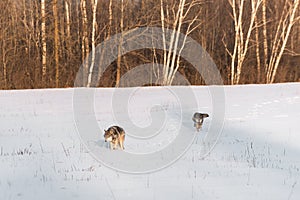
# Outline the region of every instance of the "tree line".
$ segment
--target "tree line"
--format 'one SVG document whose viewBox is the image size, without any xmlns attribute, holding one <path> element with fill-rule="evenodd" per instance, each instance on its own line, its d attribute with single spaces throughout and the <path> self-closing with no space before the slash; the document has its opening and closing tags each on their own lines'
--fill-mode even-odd
<svg viewBox="0 0 300 200">
<path fill-rule="evenodd" d="M 159 27 L 163 30 L 174 30 L 167 50 L 151 49 L 142 49 L 130 52 L 123 55 L 121 45 L 117 46 L 118 57 L 103 73 L 98 84 L 101 88 L 118 86 L 121 77 L 136 66 L 148 63 L 161 63 L 163 69 L 153 67 L 153 74 L 151 74 L 151 84 L 164 85 L 173 85 L 174 73 L 179 72 L 192 84 L 197 85 L 205 84 L 204 78 L 187 61 L 180 57 L 180 51 L 185 44 L 178 41 L 177 32 L 182 33 L 194 39 L 207 51 L 214 61 L 221 74 L 224 84 L 272 83 L 281 82 L 300 82 L 300 9 L 299 0 L 181 0 L 29 0 L 0 0 L 0 81 L 2 89 L 72 87 L 80 66 L 91 56 L 91 62 L 85 70 L 87 74 L 95 59 L 95 55 L 90 55 L 100 43 L 111 38 L 114 34 L 122 34 L 130 30 L 141 27 Z M 85 86 L 90 86 L 90 77 L 86 76 Z M 176 50 L 179 54 L 175 55 Z"/>
</svg>

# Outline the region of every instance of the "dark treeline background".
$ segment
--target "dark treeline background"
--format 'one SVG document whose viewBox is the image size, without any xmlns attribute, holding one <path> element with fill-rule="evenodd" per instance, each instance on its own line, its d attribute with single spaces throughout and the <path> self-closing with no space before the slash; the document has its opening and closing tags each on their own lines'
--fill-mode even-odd
<svg viewBox="0 0 300 200">
<path fill-rule="evenodd" d="M 164 12 L 164 26 L 168 28 L 179 28 L 176 22 L 176 14 L 180 7 L 180 0 L 98 0 L 96 10 L 96 25 L 93 27 L 93 6 L 96 0 L 0 0 L 0 83 L 2 89 L 61 87 L 72 87 L 77 72 L 84 59 L 88 56 L 92 49 L 93 44 L 96 45 L 115 34 L 138 27 L 155 26 L 162 27 L 162 8 Z M 225 84 L 271 83 L 276 82 L 295 82 L 300 81 L 300 10 L 296 0 L 200 0 L 186 0 L 183 8 L 187 14 L 183 20 L 180 31 L 185 34 L 189 24 L 193 22 L 193 30 L 189 35 L 200 44 L 211 56 L 220 70 Z M 145 63 L 152 63 L 155 58 L 161 63 L 163 52 L 146 49 L 126 54 L 111 64 L 102 77 L 99 86 L 114 87 L 120 76 L 136 66 Z M 205 84 L 201 76 L 189 64 L 182 61 L 178 70 L 182 74 L 194 85 Z M 234 49 L 236 44 L 240 44 L 247 49 L 242 64 L 240 75 L 234 65 L 238 66 L 241 57 L 233 57 Z M 243 46 L 247 37 L 248 29 L 251 25 L 251 2 L 260 3 L 255 14 L 255 19 L 248 39 L 249 43 L 247 47 Z M 237 24 L 234 15 L 234 8 L 237 14 L 241 14 L 241 28 L 236 30 Z M 278 69 L 268 67 L 280 57 Z M 268 78 L 268 73 L 275 73 L 274 80 Z M 239 81 L 232 81 L 232 76 L 240 76 Z M 293 6 L 297 6 L 292 21 Z M 244 42 L 238 43 L 241 38 L 245 38 Z M 237 54 L 243 55 L 237 47 Z M 93 42 L 93 30 L 95 26 L 95 33 Z M 281 56 L 279 52 L 284 48 Z M 286 43 L 283 41 L 287 35 Z"/>
</svg>

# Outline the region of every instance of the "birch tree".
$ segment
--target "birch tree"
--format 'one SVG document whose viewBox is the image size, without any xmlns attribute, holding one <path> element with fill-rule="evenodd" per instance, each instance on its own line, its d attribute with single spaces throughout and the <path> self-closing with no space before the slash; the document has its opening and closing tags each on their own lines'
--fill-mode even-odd
<svg viewBox="0 0 300 200">
<path fill-rule="evenodd" d="M 70 16 L 71 18 L 70 13 L 71 15 L 70 9 L 70 5 L 71 5 L 69 1 L 67 0 L 65 0 L 64 5 L 65 12 L 66 28 L 66 39 L 65 37 L 66 45 L 66 49 L 65 49 L 67 53 L 66 52 L 67 61 L 65 62 L 69 62 L 70 61 L 71 53 L 71 25 Z"/>
<path fill-rule="evenodd" d="M 91 62 L 90 64 L 88 78 L 87 87 L 89 87 L 91 86 L 92 76 L 93 71 L 95 62 L 95 37 L 97 25 L 96 17 L 98 0 L 93 0 L 92 5 L 92 13 L 93 17 L 92 26 L 92 34 L 91 43 L 92 41 Z"/>
<path fill-rule="evenodd" d="M 260 40 L 259 33 L 259 25 L 258 20 L 256 15 L 255 20 L 255 34 L 256 48 L 256 52 L 257 68 L 257 83 L 260 83 L 261 79 L 261 66 L 260 49 L 260 43 L 259 38 Z"/>
<path fill-rule="evenodd" d="M 59 87 L 59 39 L 58 22 L 58 17 L 57 4 L 57 0 L 53 0 L 53 7 L 54 25 L 54 45 L 55 63 L 55 67 L 56 71 L 55 76 L 56 87 Z"/>
<path fill-rule="evenodd" d="M 209 52 L 219 69 L 225 83 L 231 84 L 254 83 L 266 83 L 299 81 L 300 45 L 300 0 L 221 0 L 217 1 L 201 0 L 109 0 L 103 1 L 97 0 L 47 0 L 0 0 L 0 78 L 1 88 L 10 89 L 46 87 L 52 86 L 61 87 L 68 87 L 72 86 L 79 67 L 83 64 L 84 70 L 79 69 L 81 84 L 92 88 L 95 75 L 101 78 L 100 85 L 109 87 L 117 86 L 122 73 L 126 72 L 143 63 L 153 63 L 152 74 L 149 74 L 150 82 L 159 85 L 170 85 L 175 83 L 175 73 L 179 71 L 184 76 L 193 84 L 204 84 L 203 79 L 187 61 L 181 58 L 181 53 L 186 44 L 184 35 L 190 36 Z M 96 64 L 100 64 L 104 61 L 108 48 L 104 48 L 103 53 L 99 51 L 99 59 L 93 55 L 96 44 L 111 38 L 113 34 L 140 27 L 153 27 L 162 27 L 162 45 L 166 46 L 164 50 L 155 49 L 157 38 L 152 38 L 153 48 L 135 50 L 122 56 L 124 49 L 124 34 L 117 43 L 113 52 L 121 55 L 104 71 L 96 70 Z M 159 62 L 164 65 L 154 65 Z"/>
<path fill-rule="evenodd" d="M 251 10 L 249 26 L 246 29 L 244 21 L 246 19 L 242 17 L 244 16 L 245 0 L 229 0 L 229 2 L 232 8 L 232 14 L 234 22 L 235 34 L 235 38 L 233 51 L 231 53 L 228 49 L 228 52 L 231 57 L 231 84 L 239 84 L 243 64 L 249 48 L 250 37 L 252 33 L 257 12 L 258 9 L 262 1 L 263 0 L 251 0 Z M 246 36 L 243 35 L 245 35 L 244 30 L 246 30 Z"/>
<path fill-rule="evenodd" d="M 42 18 L 41 27 L 41 32 L 42 50 L 42 82 L 44 83 L 46 79 L 47 69 L 47 52 L 46 35 L 46 17 L 45 4 L 45 0 L 41 0 L 41 14 Z"/>
<path fill-rule="evenodd" d="M 285 1 L 284 9 L 283 9 L 281 17 L 278 23 L 277 28 L 275 35 L 273 39 L 272 48 L 268 65 L 265 67 L 267 67 L 266 72 L 266 83 L 272 83 L 274 82 L 277 71 L 279 65 L 285 49 L 293 26 L 297 19 L 298 21 L 299 19 L 299 15 L 297 18 L 295 17 L 297 9 L 298 9 L 299 5 L 299 0 L 293 0 L 292 2 L 288 1 Z"/>
<path fill-rule="evenodd" d="M 66 25 L 66 30 L 67 38 L 69 39 L 71 34 L 70 27 L 70 5 L 69 7 L 70 3 L 67 1 L 69 0 L 65 0 L 65 9 Z"/>
<path fill-rule="evenodd" d="M 177 5 L 177 10 L 175 10 L 176 5 L 173 5 L 171 10 L 174 14 L 174 18 L 171 27 L 172 31 L 171 36 L 169 41 L 166 40 L 165 33 L 165 29 L 169 27 L 166 26 L 166 21 L 171 21 L 169 12 L 168 7 L 165 7 L 163 0 L 160 1 L 161 13 L 161 20 L 163 44 L 164 48 L 163 57 L 163 78 L 162 85 L 171 85 L 174 79 L 175 75 L 177 71 L 180 66 L 180 59 L 181 53 L 184 48 L 186 39 L 188 35 L 192 32 L 198 27 L 200 23 L 196 24 L 198 21 L 198 13 L 190 20 L 187 22 L 183 21 L 187 18 L 187 16 L 193 7 L 201 4 L 201 1 L 191 1 L 190 3 L 186 3 L 186 0 L 180 0 Z M 182 42 L 182 44 L 180 47 L 179 44 L 180 33 L 182 30 L 182 24 L 187 23 L 187 27 L 185 32 L 185 36 Z M 168 43 L 170 48 L 166 49 Z M 166 11 L 166 16 L 165 14 Z"/>
<path fill-rule="evenodd" d="M 120 25 L 120 29 L 121 35 L 119 39 L 118 52 L 117 64 L 116 77 L 116 87 L 120 86 L 119 85 L 121 74 L 121 67 L 122 51 L 123 36 L 124 26 L 124 0 L 121 0 L 121 12 Z"/>
<path fill-rule="evenodd" d="M 267 28 L 266 11 L 267 13 L 266 9 L 267 11 L 266 4 L 266 0 L 262 0 L 262 15 L 263 31 L 263 50 L 264 54 L 263 59 L 264 68 L 267 69 L 268 61 L 268 41 Z"/>
<path fill-rule="evenodd" d="M 112 26 L 113 15 L 112 6 L 112 2 L 113 4 L 112 0 L 109 0 L 109 23 L 108 30 L 107 39 L 110 39 L 111 32 Z"/>
<path fill-rule="evenodd" d="M 89 47 L 88 29 L 87 6 L 86 5 L 86 0 L 81 0 L 81 5 L 80 3 L 81 8 L 82 18 L 82 39 L 81 43 L 82 57 L 83 67 L 83 83 L 84 85 L 88 82 L 86 82 L 87 78 L 86 76 L 88 73 L 88 65 Z"/>
<path fill-rule="evenodd" d="M 7 58 L 10 51 L 12 50 L 11 47 L 8 47 L 7 40 L 8 35 L 7 32 L 7 27 L 1 27 L 0 25 L 1 29 L 1 33 L 0 37 L 1 43 L 0 42 L 1 46 L 2 61 L 3 69 L 3 74 L 4 84 L 4 88 L 7 88 L 8 84 L 7 73 L 8 62 L 8 58 Z M 3 25 L 5 25 L 4 23 Z"/>
</svg>

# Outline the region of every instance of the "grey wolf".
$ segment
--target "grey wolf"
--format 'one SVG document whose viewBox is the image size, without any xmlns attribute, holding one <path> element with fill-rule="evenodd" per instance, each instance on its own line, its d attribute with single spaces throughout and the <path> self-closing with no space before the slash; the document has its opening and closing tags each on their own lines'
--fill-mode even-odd
<svg viewBox="0 0 300 200">
<path fill-rule="evenodd" d="M 203 122 L 205 118 L 209 117 L 209 115 L 205 113 L 200 113 L 196 112 L 196 114 L 195 112 L 192 119 L 194 122 L 194 128 L 195 126 L 198 133 L 201 128 L 203 123 Z"/>
<path fill-rule="evenodd" d="M 123 151 L 124 149 L 125 132 L 124 129 L 118 126 L 112 126 L 105 130 L 103 131 L 105 132 L 104 134 L 105 142 L 110 142 L 110 148 L 112 149 L 116 149 L 118 145 Z"/>
</svg>

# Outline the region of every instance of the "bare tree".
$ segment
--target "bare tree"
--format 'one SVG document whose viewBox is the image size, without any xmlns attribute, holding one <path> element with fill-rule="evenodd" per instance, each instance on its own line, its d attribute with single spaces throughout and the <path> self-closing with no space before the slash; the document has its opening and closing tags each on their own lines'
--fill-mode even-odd
<svg viewBox="0 0 300 200">
<path fill-rule="evenodd" d="M 91 86 L 92 76 L 94 66 L 95 62 L 95 37 L 97 25 L 96 16 L 98 0 L 93 0 L 92 5 L 93 20 L 92 25 L 92 36 L 91 40 L 92 44 L 92 49 L 91 62 L 90 64 L 88 78 L 87 87 L 89 87 Z"/>
<path fill-rule="evenodd" d="M 111 34 L 112 25 L 113 15 L 112 4 L 113 4 L 112 0 L 109 0 L 109 21 L 108 32 L 107 39 L 109 39 Z"/>
<path fill-rule="evenodd" d="M 42 82 L 44 83 L 46 79 L 47 69 L 47 52 L 46 35 L 46 17 L 45 4 L 45 0 L 41 0 L 41 12 L 42 20 L 41 25 L 42 49 Z"/>
<path fill-rule="evenodd" d="M 270 57 L 270 60 L 267 66 L 266 73 L 266 82 L 268 83 L 272 83 L 274 82 L 278 67 L 290 35 L 290 33 L 295 22 L 295 15 L 297 10 L 299 6 L 299 0 L 294 0 L 290 3 L 289 1 L 285 1 L 285 5 L 280 19 L 278 23 L 277 29 L 275 35 L 273 39 L 272 49 Z"/>
<path fill-rule="evenodd" d="M 261 64 L 260 51 L 259 30 L 259 25 L 258 20 L 256 15 L 255 20 L 255 34 L 256 48 L 256 52 L 257 68 L 257 83 L 260 83 L 261 79 Z"/>
<path fill-rule="evenodd" d="M 263 65 L 264 63 L 264 68 L 267 69 L 268 61 L 268 43 L 267 26 L 266 14 L 267 10 L 266 5 L 266 0 L 262 0 L 262 15 L 263 31 L 263 49 L 264 55 L 263 59 L 264 59 Z"/>
<path fill-rule="evenodd" d="M 57 0 L 53 0 L 53 7 L 54 25 L 54 45 L 55 63 L 55 67 L 56 71 L 55 76 L 56 87 L 59 87 L 59 39 L 58 22 L 58 17 L 57 4 Z"/>
<path fill-rule="evenodd" d="M 65 20 L 66 36 L 64 40 L 65 42 L 66 60 L 65 62 L 67 63 L 70 62 L 71 52 L 72 47 L 71 46 L 71 9 L 70 11 L 71 3 L 67 0 L 65 0 L 64 4 L 65 14 Z"/>
<path fill-rule="evenodd" d="M 124 26 L 124 0 L 121 0 L 121 12 L 120 25 L 120 29 L 121 35 L 119 39 L 118 52 L 117 64 L 116 77 L 116 87 L 120 86 L 119 85 L 121 74 L 121 67 L 122 51 L 123 36 Z"/>
<path fill-rule="evenodd" d="M 231 56 L 231 84 L 239 84 L 243 64 L 247 53 L 249 48 L 250 37 L 253 30 L 254 24 L 255 19 L 257 11 L 262 1 L 263 0 L 251 0 L 251 11 L 250 20 L 248 28 L 245 28 L 245 23 L 243 17 L 245 4 L 245 0 L 229 0 L 229 2 L 232 8 L 234 24 L 235 28 L 235 38 L 233 52 L 231 53 L 228 49 L 228 51 Z M 244 35 L 244 30 L 247 30 L 246 34 L 246 38 Z"/>
<path fill-rule="evenodd" d="M 219 69 L 225 83 L 231 84 L 254 83 L 269 83 L 289 81 L 299 81 L 300 45 L 300 0 L 219 0 L 215 1 L 205 0 L 109 0 L 105 1 L 95 0 L 65 0 L 61 1 L 55 0 L 50 1 L 42 0 L 35 1 L 21 0 L 0 0 L 0 81 L 2 88 L 8 89 L 19 88 L 31 88 L 55 86 L 60 87 L 72 86 L 79 67 L 83 65 L 82 84 L 86 86 L 92 86 L 94 76 L 91 72 L 97 73 L 101 80 L 101 86 L 118 86 L 121 74 L 139 65 L 149 63 L 160 63 L 164 65 L 153 65 L 152 72 L 149 76 L 150 82 L 160 85 L 170 85 L 175 83 L 174 78 L 177 71 L 183 75 L 193 84 L 204 84 L 203 79 L 190 64 L 181 57 L 188 36 L 198 42 L 211 56 Z M 138 27 L 150 27 L 162 27 L 162 43 L 164 50 L 155 49 L 156 38 L 152 38 L 153 48 L 137 50 L 122 55 L 125 35 L 124 31 L 130 30 Z M 108 39 L 115 33 L 120 33 L 121 37 L 115 49 L 120 56 L 104 71 L 92 69 L 98 64 L 103 63 L 106 54 L 100 53 L 99 60 L 93 53 L 98 43 Z"/>
<path fill-rule="evenodd" d="M 1 34 L 0 38 L 2 42 L 1 43 L 1 47 L 2 53 L 1 51 L 2 56 L 3 74 L 4 84 L 4 88 L 6 88 L 8 87 L 7 70 L 8 63 L 9 59 L 8 60 L 8 55 L 13 49 L 10 47 L 8 47 L 7 40 L 8 40 L 7 38 L 8 34 L 6 33 L 7 29 L 7 27 L 1 27 Z"/>
<path fill-rule="evenodd" d="M 65 9 L 66 23 L 66 27 L 67 25 L 66 30 L 67 34 L 67 38 L 70 38 L 71 33 L 70 28 L 70 8 L 68 0 L 65 0 Z"/>
<path fill-rule="evenodd" d="M 89 49 L 89 45 L 88 28 L 88 24 L 87 9 L 86 0 L 81 0 L 81 4 L 82 20 L 82 39 L 81 43 L 82 54 L 83 70 L 83 84 L 86 85 L 86 81 L 87 79 L 86 75 L 88 74 L 88 63 Z"/>
<path fill-rule="evenodd" d="M 165 33 L 166 26 L 165 21 L 171 21 L 169 13 L 168 7 L 164 8 L 163 0 L 160 3 L 161 7 L 161 22 L 163 38 L 164 52 L 163 57 L 164 63 L 163 68 L 163 85 L 171 85 L 174 79 L 176 73 L 180 66 L 180 58 L 182 51 L 184 48 L 187 37 L 190 34 L 198 27 L 200 23 L 195 23 L 200 21 L 198 21 L 198 12 L 191 20 L 185 21 L 187 16 L 193 7 L 201 4 L 201 1 L 193 0 L 186 4 L 186 0 L 180 0 L 178 3 L 176 12 L 174 9 L 176 6 L 174 4 L 171 10 L 174 14 L 174 18 L 171 27 L 172 31 L 171 36 L 169 41 L 166 40 Z M 184 41 L 179 41 L 180 37 L 180 33 L 182 30 L 182 26 L 186 22 L 187 26 L 185 33 Z M 169 45 L 168 51 L 166 48 L 168 43 Z M 165 16 L 165 8 L 166 10 L 167 16 Z M 180 42 L 183 45 L 179 46 Z"/>
</svg>

